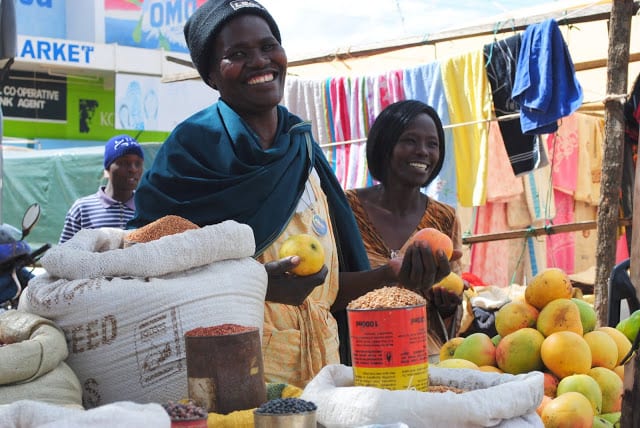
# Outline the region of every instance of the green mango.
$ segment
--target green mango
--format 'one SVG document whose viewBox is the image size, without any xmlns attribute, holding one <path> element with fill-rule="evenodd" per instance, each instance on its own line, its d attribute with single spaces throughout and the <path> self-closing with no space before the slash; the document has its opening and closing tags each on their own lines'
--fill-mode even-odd
<svg viewBox="0 0 640 428">
<path fill-rule="evenodd" d="M 582 299 L 576 298 L 570 299 L 578 306 L 580 313 L 580 317 L 583 328 L 583 334 L 594 330 L 595 326 L 596 328 L 597 315 L 592 305 Z"/>
<path fill-rule="evenodd" d="M 598 415 L 597 414 L 594 418 L 592 428 L 614 428 L 614 424 L 609 421 L 605 419 Z"/>
<path fill-rule="evenodd" d="M 619 410 L 618 412 L 604 413 L 603 413 L 597 416 L 600 418 L 606 420 L 610 422 L 614 428 L 619 428 L 620 426 L 621 413 Z"/>
<path fill-rule="evenodd" d="M 632 313 L 629 317 L 622 320 L 616 325 L 616 329 L 620 331 L 633 343 L 640 330 L 640 309 Z"/>
</svg>

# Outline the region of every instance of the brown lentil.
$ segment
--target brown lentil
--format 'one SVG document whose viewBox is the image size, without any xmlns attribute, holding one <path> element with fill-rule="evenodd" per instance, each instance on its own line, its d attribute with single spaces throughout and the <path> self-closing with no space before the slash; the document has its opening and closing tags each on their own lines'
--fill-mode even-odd
<svg viewBox="0 0 640 428">
<path fill-rule="evenodd" d="M 241 333 L 256 330 L 258 329 L 255 327 L 249 327 L 236 324 L 228 324 L 206 327 L 201 327 L 195 328 L 186 332 L 184 336 L 195 337 L 200 337 L 217 336 Z"/>
<path fill-rule="evenodd" d="M 199 226 L 182 217 L 174 215 L 168 215 L 128 233 L 125 239 L 130 242 L 141 243 L 152 241 L 162 237 L 183 232 L 187 230 L 195 229 L 199 228 Z"/>
<path fill-rule="evenodd" d="M 349 309 L 369 309 L 392 308 L 426 304 L 426 299 L 413 291 L 399 287 L 391 287 L 387 286 L 371 291 L 350 302 L 347 307 Z"/>
</svg>

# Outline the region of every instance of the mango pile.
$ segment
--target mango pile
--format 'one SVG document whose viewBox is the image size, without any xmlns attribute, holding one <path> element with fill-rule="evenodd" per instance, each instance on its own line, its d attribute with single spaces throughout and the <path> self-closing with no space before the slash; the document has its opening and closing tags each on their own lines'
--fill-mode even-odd
<svg viewBox="0 0 640 428">
<path fill-rule="evenodd" d="M 537 410 L 546 428 L 566 426 L 585 427 L 618 427 L 620 422 L 624 372 L 623 360 L 629 353 L 640 325 L 640 311 L 636 311 L 615 328 L 606 326 L 597 327 L 597 315 L 591 303 L 574 291 L 570 279 L 562 269 L 548 268 L 536 275 L 525 289 L 524 295 L 505 304 L 495 314 L 496 336 L 490 337 L 483 333 L 473 333 L 465 337 L 452 338 L 441 347 L 439 367 L 476 369 L 501 373 L 520 374 L 540 370 L 544 375 L 544 397 Z"/>
</svg>

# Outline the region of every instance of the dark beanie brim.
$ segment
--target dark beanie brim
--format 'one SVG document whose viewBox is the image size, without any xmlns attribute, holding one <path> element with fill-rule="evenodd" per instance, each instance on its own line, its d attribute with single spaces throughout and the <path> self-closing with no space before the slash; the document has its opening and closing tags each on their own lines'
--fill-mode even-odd
<svg viewBox="0 0 640 428">
<path fill-rule="evenodd" d="M 210 84 L 208 77 L 210 66 L 210 61 L 213 54 L 212 44 L 223 25 L 235 17 L 245 14 L 252 14 L 262 17 L 268 24 L 275 38 L 281 43 L 281 36 L 275 20 L 263 6 L 254 0 L 208 0 L 197 9 L 187 21 L 184 27 L 185 38 L 193 62 L 198 72 L 205 83 Z"/>
</svg>

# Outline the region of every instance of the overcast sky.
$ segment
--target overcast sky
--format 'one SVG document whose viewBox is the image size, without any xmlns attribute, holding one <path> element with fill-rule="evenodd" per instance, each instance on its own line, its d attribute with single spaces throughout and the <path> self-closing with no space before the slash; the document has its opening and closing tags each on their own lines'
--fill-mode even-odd
<svg viewBox="0 0 640 428">
<path fill-rule="evenodd" d="M 259 0 L 275 18 L 281 31 L 284 46 L 290 59 L 312 56 L 316 53 L 324 53 L 377 42 L 391 41 L 416 36 L 423 36 L 445 30 L 473 25 L 495 16 L 536 6 L 562 2 L 560 0 L 368 0 Z"/>
</svg>

